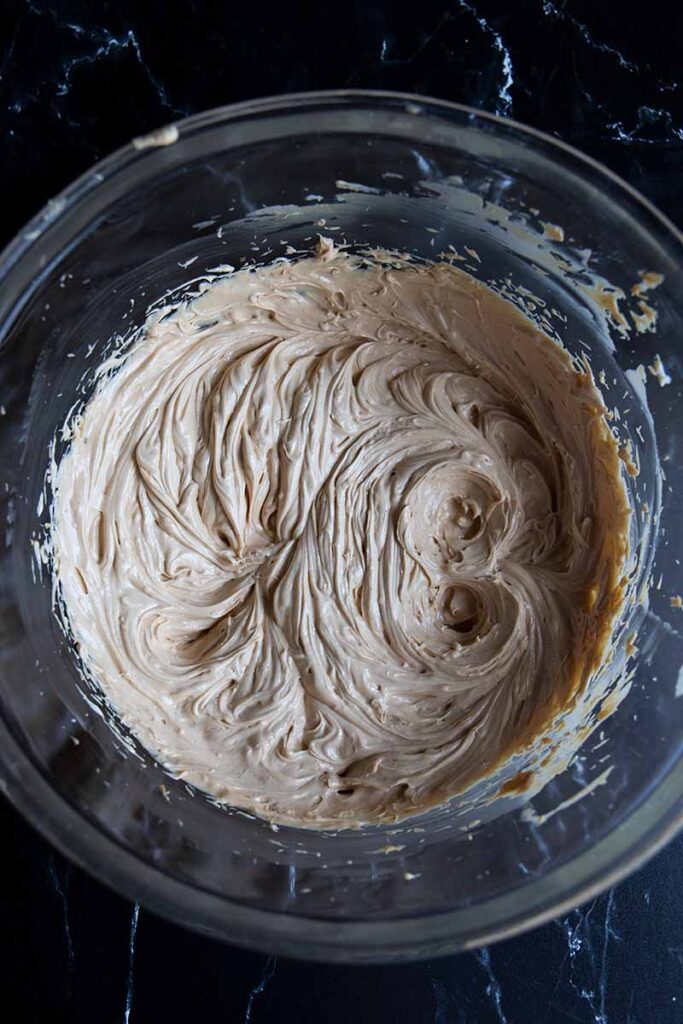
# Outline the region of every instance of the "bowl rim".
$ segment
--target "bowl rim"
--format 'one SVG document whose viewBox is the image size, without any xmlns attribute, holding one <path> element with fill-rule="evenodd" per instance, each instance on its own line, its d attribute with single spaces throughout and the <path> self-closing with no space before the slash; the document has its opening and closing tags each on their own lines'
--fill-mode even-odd
<svg viewBox="0 0 683 1024">
<path fill-rule="evenodd" d="M 419 959 L 480 947 L 540 925 L 597 896 L 641 866 L 683 827 L 683 762 L 677 761 L 660 782 L 622 822 L 571 861 L 524 885 L 525 905 L 515 908 L 515 891 L 477 903 L 477 916 L 484 919 L 474 924 L 467 908 L 419 917 L 406 916 L 372 921 L 341 921 L 253 908 L 175 879 L 137 856 L 80 813 L 57 791 L 22 747 L 5 721 L 0 720 L 0 790 L 45 838 L 86 871 L 130 899 L 194 930 L 264 952 L 330 962 L 392 962 Z M 658 230 L 679 246 L 683 265 L 683 233 L 645 197 L 610 169 L 561 140 L 515 120 L 450 101 L 388 90 L 338 89 L 275 95 L 222 106 L 173 122 L 181 138 L 209 126 L 262 114 L 292 113 L 321 105 L 336 107 L 363 103 L 376 110 L 393 103 L 414 114 L 424 113 L 528 139 L 549 151 L 564 169 L 568 160 L 633 204 L 640 217 L 649 216 Z M 0 279 L 3 283 L 12 270 L 72 207 L 125 171 L 132 162 L 145 161 L 150 151 L 131 141 L 94 165 L 47 203 L 0 253 Z M 0 305 L 0 328 L 27 294 Z M 560 878 L 562 897 L 548 893 Z"/>
</svg>

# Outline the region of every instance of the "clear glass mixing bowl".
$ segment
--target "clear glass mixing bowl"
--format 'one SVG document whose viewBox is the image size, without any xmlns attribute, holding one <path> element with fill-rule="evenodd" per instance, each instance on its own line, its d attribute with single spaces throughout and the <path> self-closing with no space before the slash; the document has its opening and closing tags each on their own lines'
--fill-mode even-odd
<svg viewBox="0 0 683 1024">
<path fill-rule="evenodd" d="M 343 92 L 260 100 L 191 117 L 164 134 L 129 145 L 90 171 L 45 208 L 7 248 L 0 261 L 0 389 L 3 531 L 0 570 L 0 780 L 11 801 L 63 852 L 127 896 L 198 930 L 261 950 L 326 960 L 369 961 L 432 956 L 493 941 L 561 913 L 617 881 L 673 836 L 683 815 L 683 732 L 682 611 L 672 605 L 681 583 L 680 348 L 683 335 L 683 248 L 681 236 L 651 205 L 610 172 L 560 142 L 512 122 L 443 102 L 386 93 Z M 554 308 L 556 333 L 574 354 L 589 349 L 596 374 L 604 370 L 622 427 L 638 447 L 641 475 L 628 481 L 634 505 L 632 595 L 615 643 L 612 695 L 568 722 L 565 733 L 579 753 L 539 794 L 511 784 L 507 797 L 491 800 L 491 786 L 411 823 L 332 834 L 280 828 L 216 805 L 166 775 L 145 752 L 121 743 L 78 678 L 73 654 L 53 618 L 49 573 L 37 569 L 33 542 L 44 536 L 47 511 L 40 501 L 50 442 L 78 394 L 87 395 L 95 368 L 110 337 L 142 322 L 147 304 L 215 266 L 281 256 L 287 245 L 306 248 L 318 231 L 360 246 L 396 247 L 429 258 L 452 245 L 483 280 L 526 287 L 534 297 L 528 312 Z M 587 267 L 627 291 L 645 269 L 665 275 L 656 293 L 657 333 L 613 335 L 590 303 L 581 273 L 563 273 L 563 255 L 570 252 Z M 628 370 L 650 364 L 658 352 L 675 381 L 667 387 Z M 567 243 L 534 241 L 540 220 L 562 225 Z M 513 761 L 498 777 L 509 778 L 521 765 Z M 659 472 L 654 429 L 665 474 Z"/>
</svg>

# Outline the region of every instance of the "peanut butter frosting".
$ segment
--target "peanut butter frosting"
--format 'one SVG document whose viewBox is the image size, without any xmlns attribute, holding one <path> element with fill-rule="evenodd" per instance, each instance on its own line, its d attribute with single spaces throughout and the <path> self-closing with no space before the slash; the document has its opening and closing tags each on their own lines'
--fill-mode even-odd
<svg viewBox="0 0 683 1024">
<path fill-rule="evenodd" d="M 233 273 L 173 311 L 152 316 L 116 372 L 105 376 L 76 425 L 70 450 L 58 468 L 54 521 L 55 572 L 79 656 L 126 726 L 170 772 L 232 805 L 283 823 L 323 827 L 396 820 L 444 801 L 533 739 L 584 686 L 602 660 L 621 596 L 628 513 L 618 454 L 593 377 L 508 301 L 448 262 L 394 266 L 345 254 L 323 239 L 315 256 Z"/>
</svg>

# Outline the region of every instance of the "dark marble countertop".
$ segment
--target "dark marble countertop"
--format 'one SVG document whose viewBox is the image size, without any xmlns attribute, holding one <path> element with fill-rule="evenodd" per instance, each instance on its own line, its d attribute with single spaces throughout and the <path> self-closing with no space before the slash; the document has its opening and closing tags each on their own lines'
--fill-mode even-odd
<svg viewBox="0 0 683 1024">
<path fill-rule="evenodd" d="M 257 5 L 177 0 L 161 3 L 7 0 L 0 7 L 0 119 L 3 196 L 0 241 L 3 245 L 40 206 L 102 155 L 162 123 L 214 106 L 272 93 L 341 87 L 397 89 L 450 99 L 511 116 L 568 141 L 613 168 L 679 224 L 683 224 L 683 81 L 680 14 L 654 6 L 555 0 L 423 2 L 403 7 L 388 2 Z M 0 806 L 0 933 L 2 940 L 0 1003 L 13 1024 L 40 1022 L 172 1024 L 176 1021 L 315 1022 L 474 1024 L 666 1024 L 683 1021 L 683 841 L 679 838 L 630 880 L 559 921 L 488 949 L 412 966 L 355 968 L 309 965 L 247 953 L 198 937 L 124 901 L 64 861 L 4 802 Z"/>
</svg>

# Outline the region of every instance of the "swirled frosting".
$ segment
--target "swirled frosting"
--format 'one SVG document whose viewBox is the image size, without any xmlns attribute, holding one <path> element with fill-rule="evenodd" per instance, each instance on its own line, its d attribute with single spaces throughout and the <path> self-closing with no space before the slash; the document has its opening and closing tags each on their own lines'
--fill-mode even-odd
<svg viewBox="0 0 683 1024">
<path fill-rule="evenodd" d="M 317 256 L 234 273 L 172 313 L 151 318 L 118 372 L 102 383 L 87 406 L 57 476 L 54 536 L 57 579 L 81 658 L 128 727 L 168 770 L 227 802 L 282 822 L 321 826 L 393 820 L 446 800 L 536 735 L 588 680 L 602 658 L 620 596 L 628 511 L 618 455 L 593 378 L 506 300 L 447 262 L 410 266 L 365 265 L 322 241 Z"/>
</svg>

